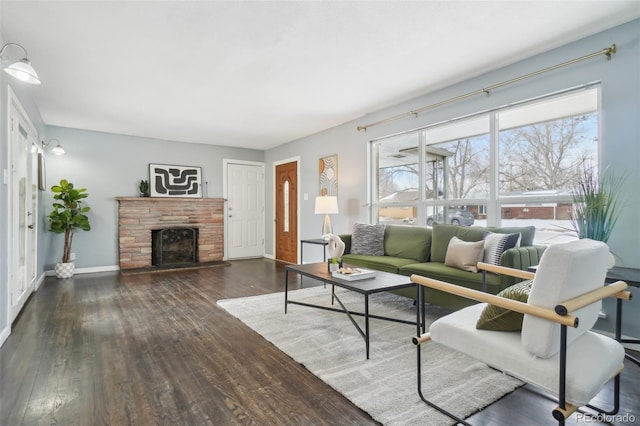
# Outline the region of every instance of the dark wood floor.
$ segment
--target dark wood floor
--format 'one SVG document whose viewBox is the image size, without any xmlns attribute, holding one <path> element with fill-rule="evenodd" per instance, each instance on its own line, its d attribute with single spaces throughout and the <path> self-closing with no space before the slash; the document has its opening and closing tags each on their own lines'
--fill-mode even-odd
<svg viewBox="0 0 640 426">
<path fill-rule="evenodd" d="M 377 424 L 370 417 L 286 355 L 216 305 L 216 300 L 284 291 L 284 269 L 282 264 L 265 259 L 232 261 L 230 266 L 175 272 L 154 273 L 124 276 L 117 273 L 77 275 L 71 280 L 47 279 L 31 298 L 14 324 L 12 334 L 0 350 L 0 425 L 153 425 L 250 424 L 358 425 Z M 476 425 L 550 424 L 553 403 L 525 386 L 470 418 Z M 640 368 L 629 364 L 623 374 L 623 399 L 620 413 L 634 414 L 640 423 Z M 305 287 L 313 282 L 305 279 Z"/>
</svg>

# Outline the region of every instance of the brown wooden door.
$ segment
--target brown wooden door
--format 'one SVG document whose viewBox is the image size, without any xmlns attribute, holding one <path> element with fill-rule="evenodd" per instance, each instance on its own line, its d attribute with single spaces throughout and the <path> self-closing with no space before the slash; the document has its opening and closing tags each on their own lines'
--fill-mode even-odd
<svg viewBox="0 0 640 426">
<path fill-rule="evenodd" d="M 276 166 L 275 180 L 276 184 L 275 216 L 276 240 L 276 259 L 291 263 L 297 263 L 297 251 L 298 239 L 297 230 L 298 226 L 297 219 L 298 208 L 297 189 L 297 161 Z"/>
</svg>

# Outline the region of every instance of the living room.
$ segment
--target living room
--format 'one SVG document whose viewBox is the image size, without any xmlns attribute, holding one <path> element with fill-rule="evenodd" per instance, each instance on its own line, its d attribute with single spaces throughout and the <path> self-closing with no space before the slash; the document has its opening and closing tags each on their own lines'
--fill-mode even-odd
<svg viewBox="0 0 640 426">
<path fill-rule="evenodd" d="M 337 154 L 339 163 L 339 214 L 331 217 L 336 233 L 349 233 L 356 222 L 372 222 L 370 182 L 369 147 L 371 141 L 391 135 L 565 90 L 581 85 L 600 82 L 600 160 L 614 169 L 628 171 L 624 208 L 609 244 L 619 266 L 640 268 L 640 254 L 637 249 L 640 233 L 637 223 L 637 212 L 640 207 L 640 193 L 632 189 L 632 183 L 638 182 L 640 124 L 637 119 L 640 114 L 640 59 L 638 3 L 632 2 L 636 16 L 629 16 L 619 25 L 592 33 L 585 37 L 570 37 L 550 50 L 541 50 L 532 55 L 523 52 L 517 61 L 504 60 L 504 65 L 482 73 L 469 71 L 470 78 L 459 77 L 457 83 L 419 92 L 409 100 L 388 103 L 384 108 L 365 111 L 359 117 L 308 135 L 302 134 L 280 141 L 267 149 L 230 146 L 223 136 L 213 135 L 214 144 L 187 143 L 172 139 L 127 135 L 52 124 L 40 116 L 36 86 L 22 86 L 3 73 L 1 98 L 3 107 L 9 104 L 10 96 L 15 96 L 26 111 L 39 135 L 38 140 L 59 142 L 68 153 L 59 157 L 46 152 L 46 188 L 64 178 L 88 189 L 91 211 L 92 231 L 76 233 L 73 250 L 77 255 L 75 263 L 79 275 L 118 271 L 118 225 L 116 197 L 137 197 L 139 180 L 148 178 L 148 163 L 187 165 L 201 167 L 206 185 L 205 197 L 225 198 L 224 159 L 264 165 L 264 258 L 276 259 L 276 244 L 273 228 L 275 207 L 273 196 L 275 165 L 293 159 L 299 164 L 299 238 L 318 238 L 322 224 L 322 216 L 314 214 L 314 200 L 318 192 L 318 159 Z M 618 51 L 608 60 L 603 56 L 540 75 L 490 94 L 447 105 L 413 117 L 393 121 L 358 132 L 357 127 L 371 123 L 561 63 L 610 46 L 615 43 Z M 60 258 L 62 250 L 60 236 L 47 231 L 46 216 L 50 210 L 51 193 L 39 190 L 36 288 L 44 282 L 46 274 Z M 0 281 L 0 342 L 9 338 L 13 318 L 9 312 L 9 275 Z M 640 301 L 637 297 L 624 306 L 624 335 L 640 338 Z M 0 266 L 3 271 L 9 271 L 11 246 L 8 220 L 2 222 L 1 227 Z M 7 31 L 6 14 L 0 12 L 3 41 L 23 43 L 32 55 L 34 47 L 24 39 Z M 614 304 L 605 304 L 603 310 L 606 317 L 599 321 L 598 328 L 609 332 L 613 330 Z M 309 250 L 302 261 L 321 260 L 322 252 Z M 2 199 L 9 200 L 9 189 L 5 183 L 0 189 Z M 2 217 L 10 217 L 8 203 L 2 203 Z M 7 157 L 2 155 L 2 169 L 9 170 Z M 8 141 L 3 137 L 1 151 L 8 152 Z M 8 134 L 8 124 L 3 120 L 1 132 Z M 33 66 L 37 68 L 37 58 L 32 56 Z"/>
</svg>

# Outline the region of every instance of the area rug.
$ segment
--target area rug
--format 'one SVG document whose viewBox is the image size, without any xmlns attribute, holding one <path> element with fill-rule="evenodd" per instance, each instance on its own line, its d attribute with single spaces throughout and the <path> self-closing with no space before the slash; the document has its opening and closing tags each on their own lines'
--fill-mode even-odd
<svg viewBox="0 0 640 426">
<path fill-rule="evenodd" d="M 414 325 L 371 319 L 370 360 L 366 359 L 364 341 L 345 314 L 296 305 L 288 305 L 288 313 L 284 315 L 284 293 L 220 300 L 218 304 L 276 346 L 381 423 L 387 425 L 452 425 L 452 420 L 424 404 L 417 393 L 416 376 L 416 348 L 410 341 L 417 331 Z M 521 385 L 520 381 L 492 369 L 462 354 L 450 350 L 431 341 L 422 347 L 423 377 L 423 393 L 427 398 L 453 413 L 464 418 L 483 408 Z M 415 308 L 411 300 L 387 292 L 370 296 L 370 314 L 415 320 Z M 289 291 L 289 300 L 331 306 L 330 286 Z M 348 309 L 363 312 L 363 296 L 338 288 L 337 293 Z M 427 322 L 431 322 L 446 312 L 430 305 Z M 356 318 L 364 329 L 364 318 Z"/>
</svg>

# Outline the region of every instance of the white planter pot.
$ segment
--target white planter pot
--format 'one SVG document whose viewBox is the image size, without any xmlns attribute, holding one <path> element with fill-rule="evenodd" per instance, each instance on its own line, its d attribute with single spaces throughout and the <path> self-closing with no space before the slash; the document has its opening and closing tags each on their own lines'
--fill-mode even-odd
<svg viewBox="0 0 640 426">
<path fill-rule="evenodd" d="M 65 279 L 66 278 L 70 278 L 74 275 L 74 271 L 75 267 L 73 262 L 68 263 L 64 263 L 60 262 L 56 264 L 54 268 L 57 278 Z"/>
</svg>

